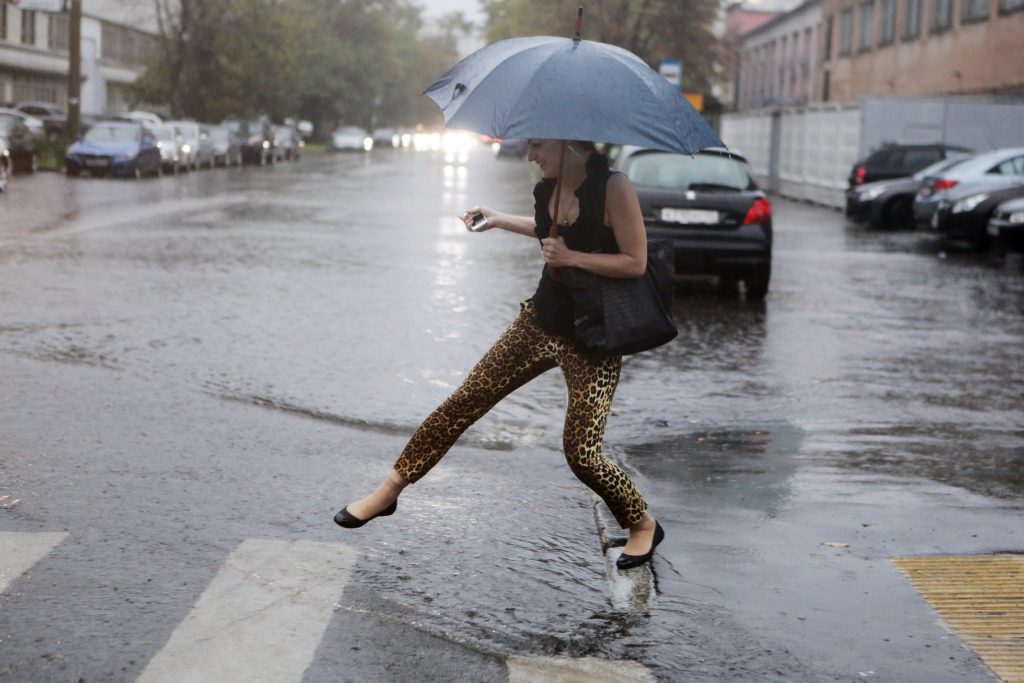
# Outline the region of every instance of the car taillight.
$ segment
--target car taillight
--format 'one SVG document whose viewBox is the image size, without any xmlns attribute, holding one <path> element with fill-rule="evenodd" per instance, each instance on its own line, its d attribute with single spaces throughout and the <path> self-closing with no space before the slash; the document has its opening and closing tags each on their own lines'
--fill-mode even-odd
<svg viewBox="0 0 1024 683">
<path fill-rule="evenodd" d="M 866 168 L 863 166 L 858 166 L 855 171 L 855 184 L 864 184 L 866 179 Z"/>
<path fill-rule="evenodd" d="M 933 182 L 931 186 L 932 192 L 938 192 L 947 190 L 952 188 L 959 184 L 957 180 L 949 179 L 938 179 Z"/>
<path fill-rule="evenodd" d="M 754 224 L 760 224 L 767 223 L 771 217 L 771 206 L 769 200 L 762 198 L 758 198 L 748 211 L 743 221 L 743 225 Z"/>
</svg>

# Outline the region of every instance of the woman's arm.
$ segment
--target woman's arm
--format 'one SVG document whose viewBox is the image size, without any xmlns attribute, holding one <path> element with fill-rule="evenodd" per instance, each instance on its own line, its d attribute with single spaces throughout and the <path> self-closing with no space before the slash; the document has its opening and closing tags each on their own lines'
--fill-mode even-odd
<svg viewBox="0 0 1024 683">
<path fill-rule="evenodd" d="M 608 181 L 606 195 L 606 212 L 608 225 L 612 228 L 620 253 L 616 254 L 589 253 L 570 250 L 561 238 L 543 240 L 543 252 L 546 263 L 559 267 L 576 267 L 605 277 L 622 278 L 633 278 L 642 276 L 646 272 L 647 256 L 647 246 L 646 233 L 641 210 L 635 190 L 623 174 L 615 174 Z"/>
<path fill-rule="evenodd" d="M 522 216 L 500 213 L 484 207 L 474 207 L 461 216 L 468 230 L 471 230 L 472 222 L 472 215 L 477 213 L 482 214 L 488 219 L 491 227 L 496 227 L 510 232 L 536 238 L 535 232 L 536 224 L 533 216 Z"/>
</svg>

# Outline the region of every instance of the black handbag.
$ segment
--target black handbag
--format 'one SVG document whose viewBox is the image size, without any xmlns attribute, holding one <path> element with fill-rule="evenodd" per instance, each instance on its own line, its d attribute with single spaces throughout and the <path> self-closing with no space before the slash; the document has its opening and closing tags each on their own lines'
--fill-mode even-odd
<svg viewBox="0 0 1024 683">
<path fill-rule="evenodd" d="M 671 317 L 671 305 L 674 281 L 673 247 L 670 240 L 649 240 L 648 244 L 647 269 L 644 275 L 638 278 L 612 278 L 601 276 L 576 268 L 563 268 L 558 271 L 562 281 L 569 291 L 573 302 L 575 342 L 581 350 L 596 356 L 616 356 L 633 354 L 663 345 L 677 336 L 678 331 Z"/>
</svg>

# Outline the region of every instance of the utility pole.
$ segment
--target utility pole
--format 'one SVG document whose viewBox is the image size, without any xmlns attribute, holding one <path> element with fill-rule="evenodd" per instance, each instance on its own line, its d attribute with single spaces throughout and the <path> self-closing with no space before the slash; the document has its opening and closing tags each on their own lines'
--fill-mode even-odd
<svg viewBox="0 0 1024 683">
<path fill-rule="evenodd" d="M 82 0 L 70 0 L 69 33 L 69 70 L 67 90 L 68 94 L 67 134 L 70 141 L 77 140 L 80 126 L 81 102 L 81 38 Z"/>
</svg>

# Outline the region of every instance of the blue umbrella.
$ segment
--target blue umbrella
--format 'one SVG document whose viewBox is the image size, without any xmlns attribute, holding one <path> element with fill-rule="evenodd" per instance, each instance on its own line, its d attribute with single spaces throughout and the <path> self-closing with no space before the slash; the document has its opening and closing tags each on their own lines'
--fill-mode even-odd
<svg viewBox="0 0 1024 683">
<path fill-rule="evenodd" d="M 636 145 L 660 150 L 690 154 L 709 147 L 725 147 L 711 127 L 676 88 L 633 53 L 615 46 L 579 39 L 578 33 L 575 39 L 544 36 L 508 39 L 491 44 L 466 57 L 424 92 L 441 107 L 447 127 L 467 129 L 499 138 L 533 138 L 594 141 Z"/>
</svg>

